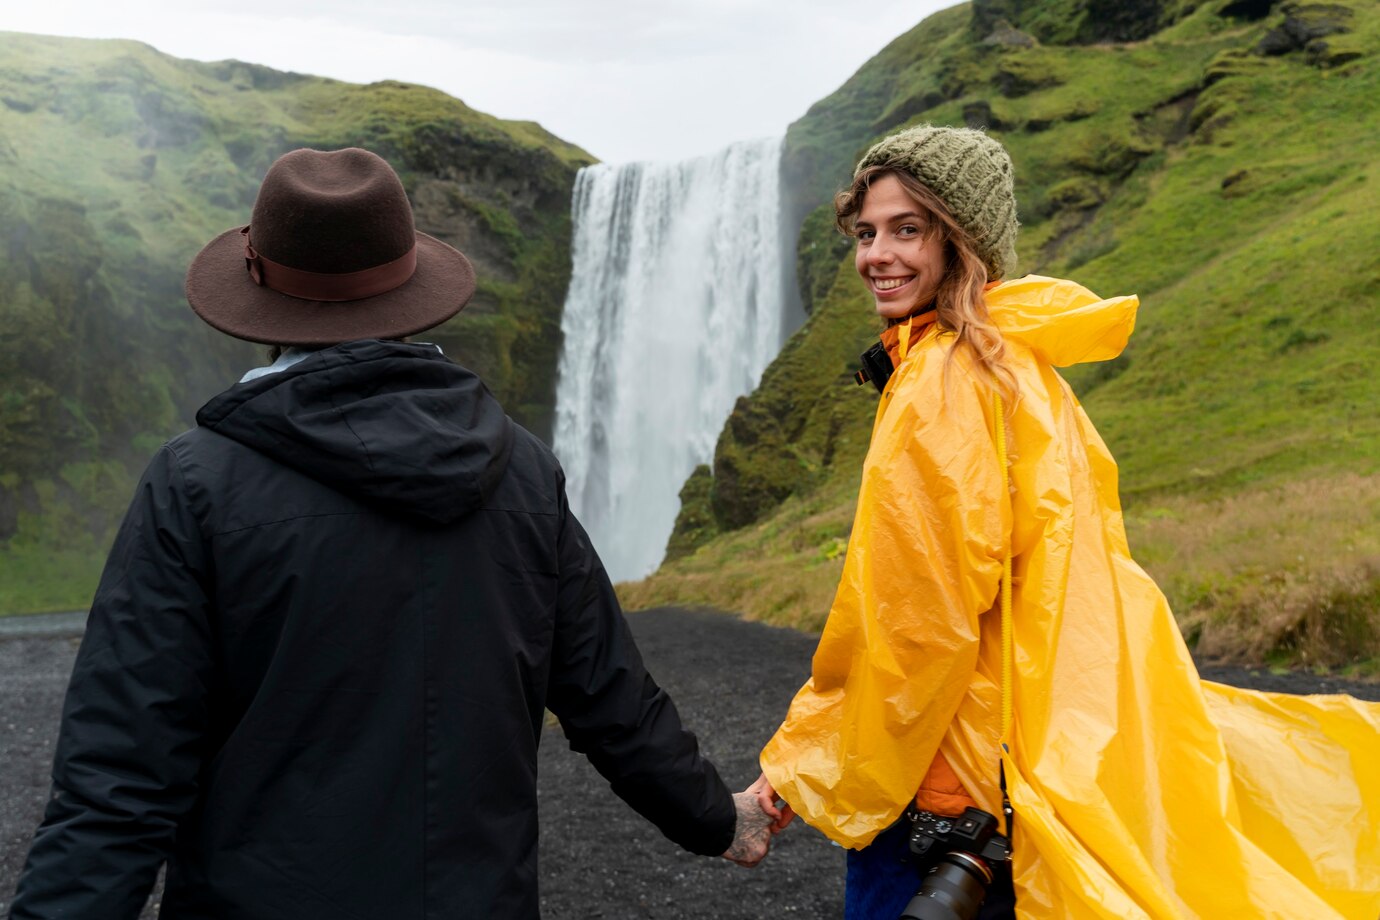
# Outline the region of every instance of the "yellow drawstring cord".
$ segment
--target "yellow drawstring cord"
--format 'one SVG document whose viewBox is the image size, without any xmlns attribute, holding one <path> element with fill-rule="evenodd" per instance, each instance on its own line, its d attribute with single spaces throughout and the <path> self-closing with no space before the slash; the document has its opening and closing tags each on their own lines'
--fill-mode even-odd
<svg viewBox="0 0 1380 920">
<path fill-rule="evenodd" d="M 1001 616 L 1001 679 L 1002 697 L 1001 720 L 1001 743 L 1005 749 L 1012 720 L 1012 668 L 1013 664 L 1012 577 L 1012 559 L 1009 542 L 1004 558 L 1000 590 Z M 1009 496 L 1009 477 L 1004 408 L 1003 401 L 999 393 L 993 392 L 993 401 L 995 437 L 1002 482 L 1003 494 Z"/>
</svg>

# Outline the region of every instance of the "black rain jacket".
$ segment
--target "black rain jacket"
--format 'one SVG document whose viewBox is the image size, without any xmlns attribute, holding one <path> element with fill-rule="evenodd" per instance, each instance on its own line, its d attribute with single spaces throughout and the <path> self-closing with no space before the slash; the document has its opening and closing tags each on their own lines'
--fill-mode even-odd
<svg viewBox="0 0 1380 920">
<path fill-rule="evenodd" d="M 197 428 L 169 442 L 151 461 L 116 540 L 97 592 L 66 699 L 53 774 L 53 794 L 21 878 L 12 918 L 136 918 L 165 859 L 169 869 L 161 916 L 170 920 L 378 920 L 382 918 L 521 918 L 538 917 L 536 755 L 546 706 L 557 715 L 573 748 L 586 754 L 618 795 L 686 850 L 714 856 L 731 845 L 736 820 L 731 795 L 641 661 L 598 557 L 566 503 L 562 473 L 550 450 L 508 418 L 477 377 L 426 346 L 364 340 L 322 350 L 289 369 L 232 387 L 200 410 Z"/>
</svg>

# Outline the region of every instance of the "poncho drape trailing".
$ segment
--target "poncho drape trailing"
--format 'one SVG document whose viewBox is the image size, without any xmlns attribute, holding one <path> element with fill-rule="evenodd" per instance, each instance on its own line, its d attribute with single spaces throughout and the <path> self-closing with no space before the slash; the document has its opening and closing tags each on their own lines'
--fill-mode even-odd
<svg viewBox="0 0 1380 920">
<path fill-rule="evenodd" d="M 1055 367 L 1119 355 L 1135 323 L 1136 297 L 1101 299 L 1072 282 L 1029 275 L 988 291 L 989 308 L 1006 341 L 1021 395 L 1008 419 L 1010 489 L 1003 489 L 990 391 L 962 353 L 947 361 L 953 338 L 932 325 L 908 348 L 879 405 L 843 575 L 807 681 L 760 759 L 769 781 L 804 819 L 844 846 L 859 848 L 898 818 L 939 750 L 983 809 L 999 815 L 998 740 L 1007 741 L 1006 776 L 1015 814 L 1013 869 L 1021 918 L 1376 918 L 1380 913 L 1380 706 L 1343 696 L 1299 697 L 1239 690 L 1200 680 L 1163 595 L 1130 556 L 1119 504 L 1115 462 Z M 999 584 L 1007 551 L 1014 563 L 1014 722 L 1001 740 Z"/>
</svg>

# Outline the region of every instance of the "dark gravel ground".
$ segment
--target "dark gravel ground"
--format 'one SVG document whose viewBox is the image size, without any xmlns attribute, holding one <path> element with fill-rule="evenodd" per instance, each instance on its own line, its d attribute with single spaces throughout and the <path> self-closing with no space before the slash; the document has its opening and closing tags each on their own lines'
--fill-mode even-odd
<svg viewBox="0 0 1380 920">
<path fill-rule="evenodd" d="M 841 914 L 844 852 L 799 821 L 777 840 L 771 856 L 755 870 L 743 870 L 722 860 L 695 857 L 676 848 L 616 798 L 583 758 L 570 752 L 557 728 L 549 728 L 540 752 L 542 905 L 546 920 L 649 918 L 660 920 L 740 920 L 770 916 L 835 917 Z M 807 676 L 815 638 L 713 612 L 668 608 L 631 615 L 629 619 L 650 670 L 675 699 L 683 716 L 732 788 L 742 788 L 757 777 L 756 753 L 780 720 L 794 692 Z M 33 830 L 41 815 L 62 695 L 76 648 L 80 617 L 0 620 L 0 833 L 0 913 L 5 913 Z M 1252 669 L 1203 667 L 1204 677 L 1227 683 L 1293 693 L 1348 693 L 1380 701 L 1380 686 L 1302 673 L 1277 674 Z M 144 917 L 155 917 L 156 892 Z"/>
</svg>

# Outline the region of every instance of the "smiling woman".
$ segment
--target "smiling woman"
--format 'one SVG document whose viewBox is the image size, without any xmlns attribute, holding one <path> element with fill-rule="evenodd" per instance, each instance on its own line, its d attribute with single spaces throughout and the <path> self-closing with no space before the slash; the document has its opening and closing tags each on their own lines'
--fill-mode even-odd
<svg viewBox="0 0 1380 920">
<path fill-rule="evenodd" d="M 869 149 L 836 205 L 839 226 L 856 237 L 856 268 L 889 328 L 881 336 L 893 366 L 877 411 L 842 576 L 807 681 L 761 756 L 763 775 L 753 787 L 782 830 L 795 813 L 849 850 L 845 895 L 847 920 L 926 918 L 1001 920 L 1023 918 L 1374 917 L 1380 906 L 1380 843 L 1360 815 L 1380 811 L 1380 787 L 1368 765 L 1380 754 L 1380 707 L 1343 697 L 1282 699 L 1201 682 L 1162 593 L 1130 556 L 1118 498 L 1116 464 L 1056 368 L 1115 357 L 1128 342 L 1139 301 L 1133 296 L 1102 299 L 1073 282 L 1035 276 L 1014 279 L 1016 222 L 1011 163 L 1000 144 L 978 131 L 920 125 Z"/>
</svg>

